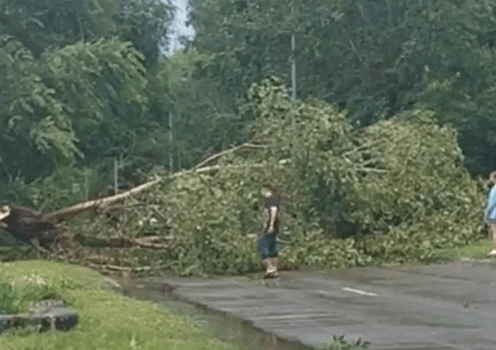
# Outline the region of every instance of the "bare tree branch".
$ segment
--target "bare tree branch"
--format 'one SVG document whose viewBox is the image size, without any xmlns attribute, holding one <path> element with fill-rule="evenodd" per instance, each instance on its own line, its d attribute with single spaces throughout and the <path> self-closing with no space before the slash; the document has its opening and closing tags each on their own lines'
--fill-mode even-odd
<svg viewBox="0 0 496 350">
<path fill-rule="evenodd" d="M 220 157 L 227 154 L 232 153 L 240 149 L 247 148 L 265 148 L 265 146 L 261 145 L 257 145 L 249 143 L 245 143 L 240 145 L 239 145 L 229 149 L 223 151 L 209 157 L 194 167 L 193 169 L 195 169 L 199 168 Z"/>
<path fill-rule="evenodd" d="M 44 220 L 53 220 L 58 223 L 65 221 L 89 212 L 96 212 L 97 209 L 107 205 L 122 201 L 134 195 L 142 192 L 155 185 L 159 183 L 163 179 L 156 179 L 156 180 L 143 184 L 133 189 L 118 195 L 82 203 L 77 205 L 66 208 L 48 213 L 44 215 Z"/>
</svg>

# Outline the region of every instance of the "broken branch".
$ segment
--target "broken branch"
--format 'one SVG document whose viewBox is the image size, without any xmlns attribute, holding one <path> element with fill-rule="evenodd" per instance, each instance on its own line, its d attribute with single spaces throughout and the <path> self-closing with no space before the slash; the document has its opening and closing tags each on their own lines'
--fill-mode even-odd
<svg viewBox="0 0 496 350">
<path fill-rule="evenodd" d="M 220 152 L 209 157 L 195 166 L 193 169 L 195 169 L 199 168 L 220 157 L 226 154 L 232 153 L 240 149 L 245 148 L 253 147 L 254 148 L 263 148 L 266 146 L 252 144 L 250 143 L 245 143 L 234 147 Z"/>
</svg>

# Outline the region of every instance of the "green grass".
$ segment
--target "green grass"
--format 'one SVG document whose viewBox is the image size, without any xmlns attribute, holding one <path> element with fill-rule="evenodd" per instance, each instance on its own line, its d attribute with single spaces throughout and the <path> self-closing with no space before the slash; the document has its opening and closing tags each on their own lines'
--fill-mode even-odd
<svg viewBox="0 0 496 350">
<path fill-rule="evenodd" d="M 174 313 L 151 302 L 138 301 L 121 295 L 113 291 L 103 277 L 91 270 L 81 267 L 58 263 L 33 261 L 0 264 L 0 293 L 4 294 L 0 305 L 6 311 L 24 311 L 32 300 L 56 294 L 61 296 L 78 312 L 80 319 L 78 327 L 71 332 L 48 332 L 40 334 L 36 332 L 8 332 L 0 337 L 0 350 L 25 350 L 29 349 L 44 350 L 115 350 L 127 349 L 156 350 L 170 349 L 175 350 L 191 350 L 236 349 L 235 345 L 224 342 L 216 338 L 197 321 L 192 318 Z"/>
<path fill-rule="evenodd" d="M 368 343 L 369 342 L 363 342 L 361 339 L 351 344 L 345 341 L 344 340 L 344 336 L 338 337 L 334 336 L 334 340 L 330 343 L 329 343 L 325 349 L 326 350 L 363 350 L 367 349 Z"/>
<path fill-rule="evenodd" d="M 492 241 L 488 240 L 478 242 L 474 243 L 459 248 L 447 249 L 441 249 L 437 251 L 434 256 L 435 260 L 449 261 L 453 261 L 467 259 L 479 260 L 492 259 L 487 255 L 493 248 Z"/>
</svg>

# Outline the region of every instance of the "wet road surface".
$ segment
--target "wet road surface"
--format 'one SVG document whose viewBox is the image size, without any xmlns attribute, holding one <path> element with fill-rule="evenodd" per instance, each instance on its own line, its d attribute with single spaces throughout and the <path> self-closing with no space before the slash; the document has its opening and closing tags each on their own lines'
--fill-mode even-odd
<svg viewBox="0 0 496 350">
<path fill-rule="evenodd" d="M 426 266 L 408 266 L 381 268 L 361 268 L 322 272 L 283 272 L 279 279 L 267 282 L 260 279 L 260 275 L 248 277 L 224 277 L 205 279 L 155 277 L 129 282 L 139 289 L 148 290 L 160 290 L 202 307 L 224 313 L 247 321 L 255 327 L 270 333 L 278 338 L 296 341 L 309 347 L 322 347 L 336 336 L 345 335 L 345 340 L 353 341 L 359 338 L 370 342 L 369 350 L 496 350 L 496 264 L 485 262 L 456 262 Z"/>
</svg>

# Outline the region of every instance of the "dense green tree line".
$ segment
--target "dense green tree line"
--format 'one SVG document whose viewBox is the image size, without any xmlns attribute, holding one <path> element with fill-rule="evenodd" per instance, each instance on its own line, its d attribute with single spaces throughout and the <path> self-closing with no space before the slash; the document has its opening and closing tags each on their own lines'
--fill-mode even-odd
<svg viewBox="0 0 496 350">
<path fill-rule="evenodd" d="M 495 54 L 496 14 L 491 0 L 398 1 L 320 0 L 305 1 L 255 0 L 190 0 L 190 23 L 197 33 L 186 49 L 169 59 L 163 55 L 168 46 L 174 9 L 170 3 L 154 0 L 14 0 L 2 0 L 0 4 L 0 171 L 1 201 L 30 202 L 39 206 L 60 206 L 88 196 L 81 186 L 85 182 L 92 192 L 111 184 L 111 164 L 113 157 L 120 160 L 122 178 L 138 182 L 153 168 L 173 170 L 192 166 L 209 154 L 247 140 L 254 131 L 254 113 L 247 101 L 247 91 L 252 85 L 272 76 L 280 77 L 286 86 L 290 86 L 291 36 L 296 38 L 297 95 L 300 99 L 315 98 L 333 104 L 343 111 L 353 127 L 359 129 L 413 108 L 434 110 L 439 125 L 452 124 L 459 130 L 459 141 L 465 156 L 465 164 L 473 175 L 486 175 L 496 163 L 494 152 L 496 121 L 494 109 L 496 76 Z M 47 188 L 59 188 L 61 194 L 45 200 Z"/>
<path fill-rule="evenodd" d="M 496 164 L 494 149 L 496 140 L 491 133 L 496 129 L 494 107 L 496 78 L 494 73 L 496 20 L 494 3 L 488 0 L 434 1 L 381 0 L 377 1 L 345 0 L 337 1 L 223 0 L 201 1 L 191 0 L 191 22 L 197 34 L 192 45 L 207 55 L 199 72 L 215 81 L 217 89 L 222 92 L 227 103 L 232 103 L 243 96 L 251 84 L 271 75 L 281 77 L 290 87 L 291 34 L 296 36 L 297 87 L 300 98 L 315 97 L 337 105 L 348 110 L 348 117 L 357 125 L 365 126 L 417 105 L 425 105 L 436 112 L 440 124 L 452 123 L 461 132 L 460 141 L 466 158 L 465 164 L 473 174 L 486 175 Z"/>
<path fill-rule="evenodd" d="M 97 174 L 108 157 L 128 157 L 134 155 L 136 144 L 149 137 L 151 131 L 166 133 L 168 129 L 163 121 L 163 110 L 152 111 L 154 96 L 149 83 L 158 71 L 163 51 L 167 49 L 169 28 L 173 17 L 173 9 L 170 4 L 153 0 L 80 1 L 69 0 L 41 1 L 37 0 L 15 1 L 0 1 L 0 134 L 0 181 L 6 194 L 13 194 L 5 188 L 18 187 L 13 192 L 21 196 L 17 201 L 27 201 L 34 193 L 24 195 L 20 189 L 23 183 L 32 184 L 36 179 L 51 177 L 54 183 L 63 178 L 77 179 L 84 166 Z M 3 195 L 3 200 L 12 199 L 12 195 Z M 97 183 L 106 181 L 91 179 Z"/>
</svg>

